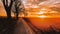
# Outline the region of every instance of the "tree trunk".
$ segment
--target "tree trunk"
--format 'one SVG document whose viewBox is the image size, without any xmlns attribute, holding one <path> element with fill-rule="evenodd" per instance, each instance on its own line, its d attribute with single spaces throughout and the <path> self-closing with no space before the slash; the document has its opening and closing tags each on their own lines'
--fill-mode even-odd
<svg viewBox="0 0 60 34">
<path fill-rule="evenodd" d="M 10 9 L 6 7 L 6 10 L 7 18 L 11 18 L 11 10 Z"/>
<path fill-rule="evenodd" d="M 11 11 L 7 11 L 6 14 L 7 14 L 7 18 L 11 18 Z"/>
<path fill-rule="evenodd" d="M 19 13 L 16 13 L 16 18 L 18 21 L 18 17 Z"/>
</svg>

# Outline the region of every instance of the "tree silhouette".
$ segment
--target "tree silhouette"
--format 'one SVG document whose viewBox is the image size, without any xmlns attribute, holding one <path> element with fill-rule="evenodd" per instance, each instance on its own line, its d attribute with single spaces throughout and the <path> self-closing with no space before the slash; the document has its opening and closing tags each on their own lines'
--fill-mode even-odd
<svg viewBox="0 0 60 34">
<path fill-rule="evenodd" d="M 6 11 L 7 17 L 7 18 L 11 18 L 11 10 L 14 0 L 2 0 L 3 5 Z M 9 4 L 9 2 L 10 2 L 10 3 Z"/>
<path fill-rule="evenodd" d="M 19 13 L 24 13 L 25 9 L 23 4 L 21 0 L 15 0 L 14 4 L 13 2 L 12 10 L 11 10 L 14 14 L 14 15 L 18 20 Z"/>
<path fill-rule="evenodd" d="M 10 18 L 11 18 L 11 10 L 15 13 L 15 17 L 18 18 L 19 12 L 22 13 L 20 12 L 24 12 L 24 7 L 22 2 L 20 1 L 22 0 L 2 0 L 2 2 L 6 11 L 7 17 Z"/>
</svg>

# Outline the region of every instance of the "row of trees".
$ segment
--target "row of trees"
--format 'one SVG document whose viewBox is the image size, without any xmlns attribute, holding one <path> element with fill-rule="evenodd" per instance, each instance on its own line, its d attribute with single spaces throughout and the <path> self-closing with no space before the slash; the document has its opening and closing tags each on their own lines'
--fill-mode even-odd
<svg viewBox="0 0 60 34">
<path fill-rule="evenodd" d="M 2 0 L 2 2 L 6 11 L 7 17 L 7 18 L 11 18 L 11 12 L 12 10 L 15 14 L 16 18 L 18 18 L 19 12 L 21 12 L 22 9 L 24 12 L 23 8 L 24 8 L 22 3 L 21 0 Z"/>
</svg>

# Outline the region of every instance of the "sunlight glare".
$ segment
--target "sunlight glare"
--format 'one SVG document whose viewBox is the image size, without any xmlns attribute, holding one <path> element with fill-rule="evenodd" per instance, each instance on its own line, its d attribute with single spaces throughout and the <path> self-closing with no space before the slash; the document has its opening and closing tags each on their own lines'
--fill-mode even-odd
<svg viewBox="0 0 60 34">
<path fill-rule="evenodd" d="M 49 16 L 42 15 L 37 17 L 41 18 L 47 18 Z"/>
<path fill-rule="evenodd" d="M 40 10 L 47 10 L 47 8 L 43 8 Z"/>
<path fill-rule="evenodd" d="M 43 14 L 47 12 L 40 11 L 40 12 L 37 13 L 39 14 Z"/>
</svg>

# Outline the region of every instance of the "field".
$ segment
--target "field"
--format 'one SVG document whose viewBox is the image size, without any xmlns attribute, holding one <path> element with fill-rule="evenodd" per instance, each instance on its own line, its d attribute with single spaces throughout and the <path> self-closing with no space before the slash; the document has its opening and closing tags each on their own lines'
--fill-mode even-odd
<svg viewBox="0 0 60 34">
<path fill-rule="evenodd" d="M 11 19 L 12 20 L 5 18 L 7 17 L 0 17 L 0 34 L 60 34 L 60 18 L 21 18 L 21 17 L 17 20 L 16 21 L 15 17 Z"/>
<path fill-rule="evenodd" d="M 43 34 L 60 34 L 60 18 L 32 18 L 28 17 L 30 18 L 23 18 L 29 25 L 30 23 L 30 26 L 36 33 L 37 34 L 39 33 Z M 37 33 L 37 32 L 38 32 L 38 33 Z"/>
</svg>

